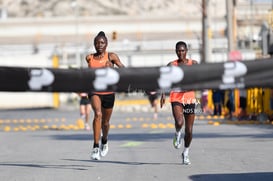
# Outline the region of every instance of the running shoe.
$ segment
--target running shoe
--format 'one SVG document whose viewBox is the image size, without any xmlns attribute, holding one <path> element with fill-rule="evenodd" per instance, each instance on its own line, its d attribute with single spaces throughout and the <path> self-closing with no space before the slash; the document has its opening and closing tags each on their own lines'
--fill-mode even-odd
<svg viewBox="0 0 273 181">
<path fill-rule="evenodd" d="M 176 149 L 179 149 L 181 146 L 182 142 L 181 131 L 177 132 L 179 133 L 175 133 L 175 135 L 173 139 L 173 144 Z"/>
<path fill-rule="evenodd" d="M 191 163 L 188 155 L 184 155 L 182 152 L 182 164 L 186 165 L 190 165 Z"/>
<path fill-rule="evenodd" d="M 91 129 L 89 125 L 89 124 L 86 123 L 85 125 L 85 129 L 88 131 L 92 130 Z"/>
<path fill-rule="evenodd" d="M 100 150 L 97 146 L 96 148 L 93 148 L 91 155 L 91 159 L 94 160 L 100 160 Z"/>
<path fill-rule="evenodd" d="M 106 156 L 108 152 L 109 149 L 108 144 L 108 143 L 104 144 L 101 144 L 100 153 L 102 157 Z"/>
<path fill-rule="evenodd" d="M 154 113 L 153 118 L 155 121 L 158 117 L 158 114 L 156 113 Z"/>
</svg>

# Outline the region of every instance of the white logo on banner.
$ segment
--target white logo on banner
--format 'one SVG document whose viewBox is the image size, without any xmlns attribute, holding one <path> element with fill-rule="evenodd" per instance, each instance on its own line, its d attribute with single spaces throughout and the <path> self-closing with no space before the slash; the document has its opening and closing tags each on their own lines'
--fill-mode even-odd
<svg viewBox="0 0 273 181">
<path fill-rule="evenodd" d="M 41 90 L 43 86 L 47 86 L 53 83 L 54 79 L 54 74 L 50 71 L 46 69 L 32 69 L 30 72 L 30 81 L 29 79 L 28 84 L 30 88 L 30 89 L 35 90 Z"/>
<path fill-rule="evenodd" d="M 235 79 L 245 75 L 247 73 L 247 69 L 246 65 L 240 62 L 229 62 L 224 64 L 224 73 L 222 77 L 223 84 L 220 85 L 220 89 L 239 88 L 244 88 L 244 79 L 237 80 L 237 83 Z"/>
<path fill-rule="evenodd" d="M 110 68 L 107 68 L 103 69 L 99 69 L 95 70 L 95 73 L 96 77 L 93 83 L 95 89 L 98 90 L 106 90 L 108 86 L 109 85 L 113 85 L 117 83 L 118 83 L 120 77 L 118 72 L 115 70 Z"/>
<path fill-rule="evenodd" d="M 159 87 L 162 89 L 166 89 L 171 88 L 172 84 L 175 83 L 179 82 L 183 79 L 184 75 L 184 73 L 182 69 L 178 67 L 174 66 L 170 66 L 166 67 L 161 67 L 160 70 L 160 76 L 158 80 Z"/>
</svg>

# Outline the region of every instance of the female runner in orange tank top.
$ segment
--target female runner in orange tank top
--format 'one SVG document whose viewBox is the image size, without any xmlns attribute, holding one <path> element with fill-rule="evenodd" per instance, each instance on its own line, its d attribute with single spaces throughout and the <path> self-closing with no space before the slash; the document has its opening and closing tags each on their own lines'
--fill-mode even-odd
<svg viewBox="0 0 273 181">
<path fill-rule="evenodd" d="M 170 100 L 172 109 L 172 113 L 175 121 L 175 135 L 173 139 L 173 144 L 176 149 L 180 148 L 182 143 L 182 129 L 185 119 L 185 123 L 184 146 L 184 150 L 182 154 L 182 163 L 187 165 L 190 164 L 189 155 L 189 147 L 191 143 L 192 137 L 192 133 L 193 125 L 195 117 L 195 103 L 196 105 L 195 92 L 193 91 L 174 91 L 174 90 L 170 92 Z M 184 41 L 180 41 L 176 43 L 176 54 L 179 59 L 172 61 L 168 63 L 168 66 L 190 66 L 193 64 L 197 64 L 197 61 L 193 60 L 187 58 L 187 45 Z M 162 94 L 160 104 L 161 102 L 161 108 L 165 101 L 165 94 Z"/>
<path fill-rule="evenodd" d="M 89 96 L 94 114 L 93 125 L 93 137 L 94 141 L 93 148 L 91 154 L 91 159 L 99 160 L 101 156 L 105 156 L 108 152 L 108 134 L 110 126 L 110 119 L 112 114 L 115 98 L 114 92 L 91 92 Z M 93 68 L 112 67 L 115 65 L 119 67 L 124 67 L 118 56 L 114 53 L 107 52 L 106 50 L 108 43 L 107 37 L 106 37 L 105 33 L 101 31 L 94 39 L 94 46 L 97 53 L 86 55 L 86 59 L 89 68 Z M 101 146 L 99 144 L 101 136 Z M 101 129 L 102 131 L 102 138 L 101 135 Z"/>
</svg>

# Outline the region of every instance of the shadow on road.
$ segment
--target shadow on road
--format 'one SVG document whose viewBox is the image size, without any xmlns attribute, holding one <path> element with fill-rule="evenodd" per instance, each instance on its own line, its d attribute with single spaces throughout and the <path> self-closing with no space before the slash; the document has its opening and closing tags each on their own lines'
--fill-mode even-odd
<svg viewBox="0 0 273 181">
<path fill-rule="evenodd" d="M 77 161 L 86 162 L 98 163 L 102 164 L 100 163 L 112 164 L 129 165 L 182 165 L 179 163 L 173 163 L 169 162 L 171 163 L 154 162 L 138 162 L 126 161 L 110 160 L 86 160 L 70 159 L 64 159 L 62 160 L 69 161 L 74 161 L 79 162 Z"/>
<path fill-rule="evenodd" d="M 172 139 L 174 133 L 113 133 L 109 135 L 109 140 L 124 141 L 160 141 L 163 139 Z M 273 138 L 273 133 L 270 133 L 266 132 L 268 133 L 256 134 L 243 134 L 245 133 L 231 134 L 211 133 L 194 133 L 194 139 L 223 138 L 235 138 L 233 139 L 240 138 L 247 138 L 258 139 L 262 138 L 267 139 Z M 93 139 L 92 135 L 83 133 L 81 134 L 57 135 L 53 135 L 49 136 L 53 139 L 58 140 L 80 140 L 84 141 Z"/>
<path fill-rule="evenodd" d="M 6 167 L 25 167 L 40 168 L 45 169 L 43 168 L 56 169 L 61 169 L 78 170 L 88 170 L 89 167 L 93 167 L 94 166 L 78 165 L 47 165 L 28 163 L 0 163 L 0 168 L 1 166 Z"/>
<path fill-rule="evenodd" d="M 272 181 L 273 177 L 273 172 L 261 172 L 259 173 L 240 173 L 232 174 L 234 173 L 212 174 L 205 174 L 195 175 L 188 177 L 193 181 L 214 181 L 212 180 L 219 181 Z"/>
</svg>

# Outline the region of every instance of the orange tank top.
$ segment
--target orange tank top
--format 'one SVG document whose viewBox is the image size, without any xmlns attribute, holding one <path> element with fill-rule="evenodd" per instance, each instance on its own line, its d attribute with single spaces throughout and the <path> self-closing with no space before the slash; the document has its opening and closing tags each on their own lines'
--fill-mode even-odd
<svg viewBox="0 0 273 181">
<path fill-rule="evenodd" d="M 90 56 L 88 63 L 88 67 L 91 68 L 101 68 L 106 67 L 106 62 L 111 60 L 109 60 L 109 56 L 108 52 L 105 52 L 104 56 L 100 59 L 94 59 L 94 55 L 92 53 Z M 94 92 L 92 93 L 103 95 L 112 94 L 115 92 Z"/>
<path fill-rule="evenodd" d="M 196 103 L 195 92 L 193 91 L 171 91 L 170 94 L 170 102 L 178 102 L 184 104 L 191 104 Z M 171 65 L 176 66 L 178 66 L 178 60 L 173 60 L 175 61 L 171 62 Z M 190 66 L 194 63 L 193 62 L 190 58 L 187 63 L 187 64 L 184 65 Z"/>
</svg>

